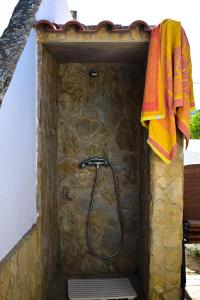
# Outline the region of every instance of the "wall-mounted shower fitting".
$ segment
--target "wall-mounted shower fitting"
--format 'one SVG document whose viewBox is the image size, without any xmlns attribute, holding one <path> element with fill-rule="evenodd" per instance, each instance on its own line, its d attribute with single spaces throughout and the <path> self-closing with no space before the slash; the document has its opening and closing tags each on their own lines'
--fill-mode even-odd
<svg viewBox="0 0 200 300">
<path fill-rule="evenodd" d="M 98 72 L 94 70 L 90 70 L 89 73 L 89 75 L 91 78 L 95 78 L 99 76 L 99 73 Z"/>
<path fill-rule="evenodd" d="M 101 166 L 105 166 L 105 167 L 109 166 L 109 164 L 107 160 L 103 158 L 93 157 L 95 158 L 90 158 L 83 161 L 79 164 L 80 169 L 81 168 L 93 166 L 99 167 Z"/>
<path fill-rule="evenodd" d="M 86 221 L 86 240 L 87 246 L 91 254 L 101 259 L 110 259 L 112 258 L 119 252 L 123 245 L 123 225 L 122 218 L 120 201 L 119 197 L 119 193 L 116 174 L 113 166 L 109 160 L 105 158 L 94 157 L 85 160 L 80 163 L 79 166 L 80 168 L 91 167 L 95 167 L 95 172 L 96 170 L 94 182 L 92 189 L 90 201 L 87 218 Z M 105 255 L 100 255 L 94 250 L 91 239 L 91 216 L 93 212 L 94 197 L 96 188 L 99 171 L 101 167 L 110 167 L 112 171 L 114 182 L 115 192 L 116 196 L 117 208 L 119 222 L 120 228 L 120 239 L 118 245 L 115 250 L 111 253 L 112 254 L 107 256 Z"/>
</svg>

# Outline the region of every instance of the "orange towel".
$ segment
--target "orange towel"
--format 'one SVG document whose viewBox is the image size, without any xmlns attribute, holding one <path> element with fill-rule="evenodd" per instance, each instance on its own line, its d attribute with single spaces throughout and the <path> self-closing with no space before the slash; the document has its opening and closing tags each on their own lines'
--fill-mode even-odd
<svg viewBox="0 0 200 300">
<path fill-rule="evenodd" d="M 184 30 L 179 22 L 171 20 L 165 20 L 158 26 L 153 29 L 151 35 L 146 76 L 145 88 L 144 95 L 141 118 L 142 125 L 149 129 L 148 143 L 155 152 L 165 163 L 170 163 L 176 154 L 177 150 L 176 125 L 186 138 L 186 145 L 188 145 L 189 139 L 189 133 L 190 111 L 195 110 L 194 102 L 192 76 L 192 71 L 189 44 Z"/>
</svg>

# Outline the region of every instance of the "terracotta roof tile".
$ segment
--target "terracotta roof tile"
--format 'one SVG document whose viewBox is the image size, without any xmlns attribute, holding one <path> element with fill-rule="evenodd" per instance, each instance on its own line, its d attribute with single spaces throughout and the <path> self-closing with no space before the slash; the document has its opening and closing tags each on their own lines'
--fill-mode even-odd
<svg viewBox="0 0 200 300">
<path fill-rule="evenodd" d="M 47 20 L 41 20 L 37 22 L 36 23 L 36 28 L 42 28 L 46 31 L 51 32 L 63 32 L 69 28 L 75 26 L 79 32 L 96 32 L 102 28 L 102 27 L 106 27 L 109 30 L 115 32 L 121 32 L 128 31 L 135 27 L 140 27 L 145 31 L 151 31 L 154 26 L 149 25 L 145 22 L 141 20 L 137 20 L 133 22 L 128 26 L 123 26 L 119 24 L 114 24 L 113 22 L 106 20 L 102 21 L 96 25 L 85 25 L 79 22 L 80 21 L 71 20 L 64 24 L 58 24 L 51 22 Z"/>
</svg>

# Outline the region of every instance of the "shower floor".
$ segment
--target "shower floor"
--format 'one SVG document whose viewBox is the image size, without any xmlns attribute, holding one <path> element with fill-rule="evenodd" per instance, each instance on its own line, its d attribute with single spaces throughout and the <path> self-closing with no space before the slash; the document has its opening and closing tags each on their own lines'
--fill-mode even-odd
<svg viewBox="0 0 200 300">
<path fill-rule="evenodd" d="M 65 300 L 69 299 L 68 296 L 67 280 L 68 281 L 67 275 L 60 272 L 59 272 L 56 277 L 54 281 L 50 287 L 48 292 L 46 300 Z M 134 286 L 138 295 L 138 297 L 136 298 L 131 298 L 139 300 L 143 299 L 142 294 L 142 292 L 140 286 L 140 282 L 137 276 L 136 275 L 132 275 L 130 279 Z M 118 278 L 123 276 L 123 274 L 116 274 L 116 276 L 113 276 L 113 274 L 112 274 L 112 278 L 115 277 Z M 110 279 L 111 275 L 109 277 L 107 273 L 107 277 Z M 106 275 L 104 276 L 105 278 L 106 276 Z"/>
</svg>

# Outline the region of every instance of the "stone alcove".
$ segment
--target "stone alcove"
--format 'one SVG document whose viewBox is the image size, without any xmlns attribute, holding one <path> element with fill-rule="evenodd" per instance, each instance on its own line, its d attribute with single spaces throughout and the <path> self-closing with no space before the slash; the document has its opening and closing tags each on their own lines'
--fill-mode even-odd
<svg viewBox="0 0 200 300">
<path fill-rule="evenodd" d="M 41 216 L 41 234 L 43 262 L 49 277 L 59 269 L 66 277 L 111 274 L 137 274 L 144 299 L 178 299 L 180 292 L 182 197 L 182 166 L 181 145 L 178 155 L 171 165 L 167 166 L 151 153 L 146 143 L 146 133 L 140 123 L 140 115 L 144 85 L 145 69 L 148 50 L 149 33 L 139 26 L 115 32 L 106 26 L 83 32 L 72 24 L 61 31 L 49 29 L 40 24 L 38 28 L 39 72 L 38 102 L 39 114 L 38 205 Z M 125 243 L 120 253 L 107 264 L 89 255 L 85 242 L 85 221 L 90 194 L 93 182 L 94 170 L 90 169 L 79 170 L 79 161 L 95 155 L 108 157 L 112 161 L 118 176 L 125 234 Z M 118 238 L 117 231 L 116 208 L 114 199 L 112 177 L 108 170 L 103 169 L 99 181 L 95 204 L 96 214 L 93 223 L 95 243 L 100 251 L 110 251 Z M 92 68 L 100 74 L 97 78 L 90 78 L 89 73 Z M 107 245 L 101 250 L 102 244 Z M 175 184 L 176 190 L 172 189 Z"/>
</svg>

